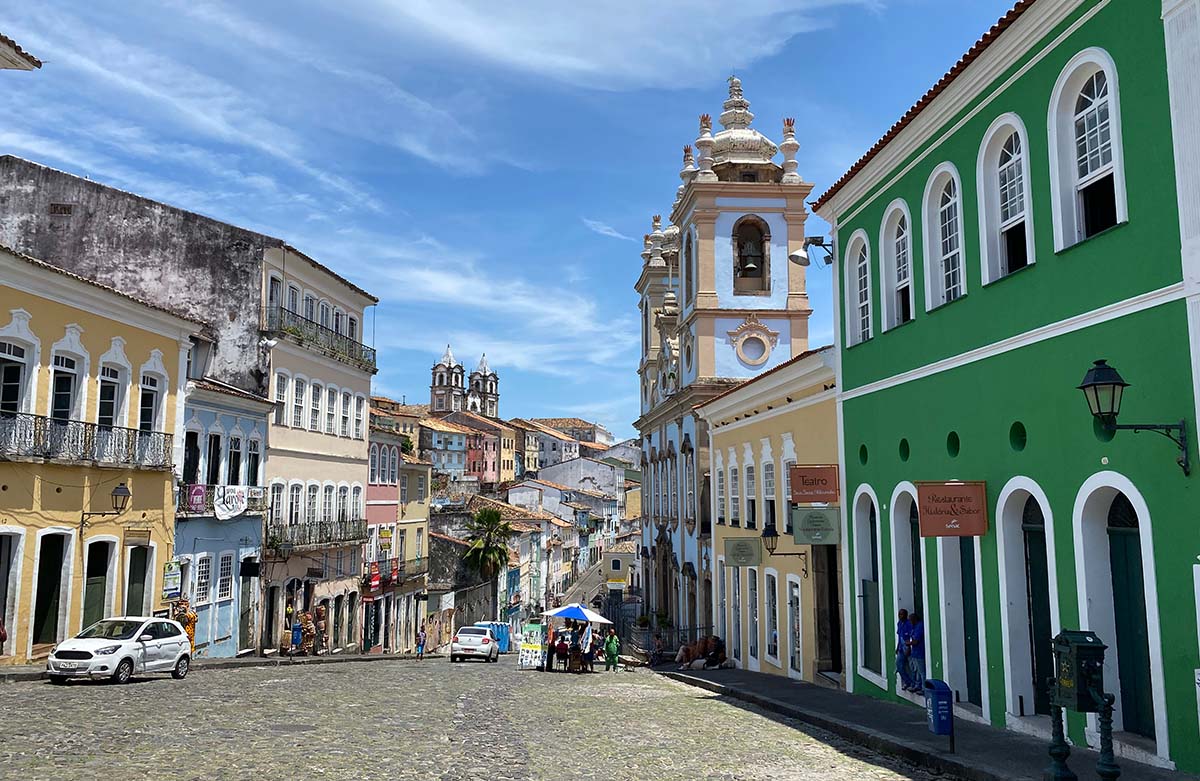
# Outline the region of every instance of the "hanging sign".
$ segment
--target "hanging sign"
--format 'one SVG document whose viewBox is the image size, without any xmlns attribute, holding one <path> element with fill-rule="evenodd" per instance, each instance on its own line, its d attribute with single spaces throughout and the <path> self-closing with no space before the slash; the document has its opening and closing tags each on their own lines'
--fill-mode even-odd
<svg viewBox="0 0 1200 781">
<path fill-rule="evenodd" d="M 187 487 L 187 496 L 186 505 L 188 513 L 197 514 L 201 514 L 205 512 L 206 508 L 206 485 L 191 485 Z"/>
<path fill-rule="evenodd" d="M 125 546 L 149 546 L 151 539 L 151 533 L 149 529 L 126 529 L 124 533 L 123 542 Z"/>
<path fill-rule="evenodd" d="M 986 481 L 965 482 L 952 481 L 948 482 L 917 482 L 920 537 L 947 537 L 982 536 L 987 533 L 988 525 Z"/>
<path fill-rule="evenodd" d="M 248 503 L 247 487 L 243 486 L 214 486 L 213 504 L 214 514 L 218 520 L 229 520 L 242 514 L 247 509 Z"/>
<path fill-rule="evenodd" d="M 372 590 L 380 588 L 381 576 L 379 565 L 376 561 L 370 564 L 369 575 L 369 585 Z"/>
<path fill-rule="evenodd" d="M 163 572 L 162 601 L 173 601 L 179 599 L 182 594 L 181 590 L 182 582 L 180 561 L 172 560 L 164 563 Z"/>
<path fill-rule="evenodd" d="M 793 465 L 789 471 L 791 502 L 805 504 L 813 503 L 836 504 L 840 501 L 839 488 L 839 474 L 837 465 Z"/>
<path fill-rule="evenodd" d="M 794 538 L 795 544 L 822 545 L 834 545 L 840 542 L 840 508 L 835 505 L 823 507 L 804 507 L 793 505 L 791 511 Z"/>
<path fill-rule="evenodd" d="M 740 567 L 757 566 L 761 564 L 762 558 L 762 548 L 761 537 L 736 537 L 725 539 L 725 562 L 727 566 Z"/>
</svg>

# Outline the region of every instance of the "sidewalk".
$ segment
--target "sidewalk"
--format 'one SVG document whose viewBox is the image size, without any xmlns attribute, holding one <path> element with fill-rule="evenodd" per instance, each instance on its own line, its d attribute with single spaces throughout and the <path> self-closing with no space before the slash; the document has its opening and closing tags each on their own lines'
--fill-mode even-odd
<svg viewBox="0 0 1200 781">
<path fill-rule="evenodd" d="M 359 655 L 338 654 L 310 657 L 300 656 L 290 657 L 274 655 L 269 657 L 249 656 L 234 658 L 204 658 L 192 660 L 191 671 L 202 671 L 249 667 L 307 665 L 313 665 L 348 662 L 366 662 L 396 660 L 416 660 L 416 654 L 381 654 Z M 0 666 L 0 684 L 24 681 L 35 681 L 44 678 L 45 663 L 36 665 Z M 427 653 L 424 659 L 435 659 L 444 658 L 441 654 Z"/>
<path fill-rule="evenodd" d="M 878 752 L 897 756 L 919 767 L 972 781 L 1039 781 L 1050 762 L 1047 741 L 961 719 L 955 721 L 956 753 L 949 754 L 947 737 L 929 734 L 924 710 L 914 705 L 893 703 L 771 675 L 735 669 L 677 672 L 674 664 L 656 667 L 659 674 L 837 734 Z M 1196 777 L 1149 766 L 1118 757 L 1122 781 L 1197 781 Z M 1095 778 L 1096 752 L 1072 745 L 1068 766 L 1081 779 Z"/>
</svg>

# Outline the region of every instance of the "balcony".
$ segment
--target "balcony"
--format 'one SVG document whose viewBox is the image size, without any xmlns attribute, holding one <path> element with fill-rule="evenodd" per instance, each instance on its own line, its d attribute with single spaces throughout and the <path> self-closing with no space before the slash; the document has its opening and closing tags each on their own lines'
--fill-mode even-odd
<svg viewBox="0 0 1200 781">
<path fill-rule="evenodd" d="M 244 514 L 260 514 L 266 511 L 268 504 L 268 494 L 265 488 L 253 486 L 238 486 L 192 484 L 181 486 L 178 495 L 176 513 L 180 517 L 197 516 L 215 516 L 219 506 L 222 519 Z M 243 505 L 243 493 L 245 497 Z"/>
<path fill-rule="evenodd" d="M 267 547 L 283 553 L 289 550 L 346 545 L 366 542 L 368 538 L 366 519 L 349 519 L 340 521 L 305 522 L 293 524 L 269 523 L 267 527 Z"/>
<path fill-rule="evenodd" d="M 373 564 L 378 566 L 380 578 L 380 587 L 386 587 L 399 584 L 428 572 L 428 557 L 417 560 L 399 560 L 395 558 L 381 558 L 373 562 L 364 562 L 362 575 L 364 588 L 371 588 L 371 569 Z M 393 578 L 394 571 L 398 576 Z"/>
<path fill-rule="evenodd" d="M 292 336 L 302 344 L 324 351 L 343 361 L 370 371 L 376 371 L 376 350 L 355 340 L 278 305 L 266 307 L 264 331 Z"/>
<path fill-rule="evenodd" d="M 57 419 L 24 413 L 0 413 L 0 459 L 7 460 L 37 459 L 65 463 L 151 469 L 169 469 L 172 465 L 172 436 L 167 433 L 98 425 L 81 421 Z"/>
</svg>

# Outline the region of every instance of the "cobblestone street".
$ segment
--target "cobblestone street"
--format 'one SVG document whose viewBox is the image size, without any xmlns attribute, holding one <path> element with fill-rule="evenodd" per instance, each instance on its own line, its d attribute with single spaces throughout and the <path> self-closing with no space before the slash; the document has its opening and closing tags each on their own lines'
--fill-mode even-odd
<svg viewBox="0 0 1200 781">
<path fill-rule="evenodd" d="M 810 728 L 803 731 L 693 688 L 641 671 L 579 676 L 518 671 L 511 656 L 496 664 L 403 661 L 197 671 L 181 682 L 162 677 L 139 679 L 128 685 L 21 683 L 0 687 L 0 778 L 28 781 L 110 778 L 213 779 L 506 779 L 927 779 L 933 777 Z"/>
</svg>

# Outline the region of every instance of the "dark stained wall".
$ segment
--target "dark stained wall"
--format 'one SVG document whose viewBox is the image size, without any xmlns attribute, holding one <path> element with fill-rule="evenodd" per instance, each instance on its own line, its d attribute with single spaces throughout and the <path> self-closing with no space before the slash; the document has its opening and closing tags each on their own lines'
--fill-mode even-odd
<svg viewBox="0 0 1200 781">
<path fill-rule="evenodd" d="M 12 156 L 0 156 L 0 244 L 207 324 L 217 343 L 207 374 L 244 390 L 266 396 L 269 382 L 268 353 L 259 343 L 263 249 L 282 245 L 282 241 Z"/>
</svg>

